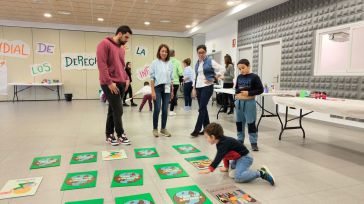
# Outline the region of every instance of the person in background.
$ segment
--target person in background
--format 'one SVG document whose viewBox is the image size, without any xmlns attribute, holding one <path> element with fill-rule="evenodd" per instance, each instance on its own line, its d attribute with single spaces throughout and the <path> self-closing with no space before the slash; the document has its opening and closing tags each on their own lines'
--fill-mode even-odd
<svg viewBox="0 0 364 204">
<path fill-rule="evenodd" d="M 183 76 L 183 69 L 181 65 L 181 62 L 175 58 L 175 50 L 171 49 L 170 52 L 170 59 L 173 66 L 173 94 L 174 96 L 171 102 L 169 115 L 172 116 L 176 115 L 176 113 L 174 111 L 175 106 L 177 106 L 178 97 L 177 92 L 179 88 L 180 81 L 180 77 Z"/>
<path fill-rule="evenodd" d="M 158 126 L 159 114 L 162 107 L 162 116 L 161 130 L 160 132 L 162 136 L 170 137 L 171 133 L 167 131 L 166 127 L 168 114 L 168 106 L 171 99 L 173 99 L 173 66 L 170 60 L 170 54 L 169 47 L 165 44 L 161 44 L 158 49 L 157 55 L 157 59 L 151 63 L 150 74 L 151 82 L 152 98 L 154 102 L 153 123 L 153 135 L 157 138 L 159 135 L 158 130 Z"/>
<path fill-rule="evenodd" d="M 197 137 L 203 134 L 202 128 L 207 126 L 210 122 L 207 107 L 208 103 L 213 93 L 213 89 L 214 89 L 213 85 L 215 80 L 221 77 L 224 73 L 224 68 L 206 55 L 207 49 L 205 45 L 199 45 L 197 48 L 198 57 L 199 59 L 195 66 L 195 72 L 196 76 L 194 86 L 192 93 L 193 97 L 197 97 L 198 102 L 199 106 L 199 112 L 195 127 L 191 135 L 193 137 Z"/>
<path fill-rule="evenodd" d="M 190 67 L 191 63 L 191 59 L 190 58 L 186 58 L 188 59 L 183 60 L 183 65 L 184 69 L 183 76 L 184 87 L 183 85 L 184 91 L 183 89 L 184 94 L 185 104 L 185 111 L 190 111 L 192 106 L 192 95 L 193 84 L 195 80 L 195 74 L 192 68 Z"/>
<path fill-rule="evenodd" d="M 113 37 L 108 37 L 104 39 L 98 44 L 96 53 L 97 57 L 97 64 L 99 72 L 99 79 L 101 87 L 109 103 L 106 124 L 106 142 L 112 145 L 126 144 L 130 144 L 130 142 L 126 135 L 123 127 L 122 118 L 123 111 L 122 100 L 125 92 L 129 86 L 130 80 L 125 70 L 125 50 L 123 46 L 127 43 L 132 34 L 131 29 L 127 26 L 120 26 Z M 114 129 L 117 135 L 115 139 L 114 133 Z"/>
<path fill-rule="evenodd" d="M 259 76 L 253 73 L 250 73 L 250 62 L 246 59 L 241 59 L 238 63 L 238 67 L 240 74 L 237 78 L 235 88 L 236 95 L 235 96 L 235 109 L 237 133 L 237 137 L 240 142 L 244 143 L 245 135 L 245 124 L 249 125 L 248 126 L 248 130 L 249 138 L 253 151 L 259 151 L 257 143 L 258 138 L 256 124 L 255 125 L 256 117 L 256 105 L 255 96 L 263 93 L 263 86 Z"/>
<path fill-rule="evenodd" d="M 129 98 L 132 98 L 133 94 L 132 87 L 131 82 L 132 84 L 132 75 L 131 68 L 132 70 L 131 65 L 132 65 L 131 62 L 127 62 L 126 65 L 125 70 L 128 75 L 130 80 L 130 84 L 128 89 L 125 94 L 123 100 L 123 106 L 130 106 L 125 102 L 127 95 L 128 94 L 129 94 Z M 131 106 L 136 106 L 138 105 L 134 103 L 133 99 L 131 99 Z"/>
<path fill-rule="evenodd" d="M 235 182 L 240 183 L 245 183 L 250 182 L 258 178 L 265 180 L 273 186 L 275 185 L 275 180 L 271 172 L 266 166 L 262 166 L 259 170 L 253 171 L 249 169 L 253 162 L 253 159 L 249 153 L 249 150 L 240 142 L 235 139 L 230 137 L 224 136 L 224 131 L 220 124 L 212 123 L 205 127 L 204 134 L 207 141 L 211 144 L 216 144 L 217 152 L 215 158 L 208 169 L 199 171 L 199 174 L 208 174 L 212 172 L 217 168 L 221 161 L 223 161 L 223 167 L 219 167 L 221 172 L 229 172 L 229 177 L 234 178 Z"/>
<path fill-rule="evenodd" d="M 147 82 L 144 82 L 144 86 L 140 90 L 136 92 L 134 96 L 138 95 L 139 94 L 143 94 L 143 99 L 141 104 L 139 108 L 139 112 L 141 112 L 146 102 L 148 101 L 149 106 L 149 110 L 152 111 L 152 103 L 151 88 L 149 82 L 145 81 Z"/>
<path fill-rule="evenodd" d="M 233 88 L 234 84 L 233 85 L 234 73 L 234 66 L 232 62 L 231 56 L 227 54 L 224 58 L 226 70 L 222 79 L 223 79 L 223 88 Z M 233 114 L 234 110 L 234 102 L 233 95 L 224 93 L 226 94 L 223 94 L 223 103 L 224 107 L 223 108 L 223 112 L 227 113 L 228 106 L 230 106 L 230 110 L 229 110 L 228 114 Z"/>
</svg>

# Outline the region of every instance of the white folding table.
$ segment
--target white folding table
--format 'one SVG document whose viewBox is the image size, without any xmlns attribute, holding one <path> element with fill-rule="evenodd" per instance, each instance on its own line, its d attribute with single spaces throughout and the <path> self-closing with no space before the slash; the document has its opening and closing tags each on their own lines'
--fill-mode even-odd
<svg viewBox="0 0 364 204">
<path fill-rule="evenodd" d="M 52 91 L 57 92 L 58 100 L 59 102 L 60 98 L 60 87 L 63 86 L 63 83 L 53 83 L 49 84 L 45 83 L 8 83 L 9 86 L 13 86 L 14 87 L 13 98 L 13 102 L 15 101 L 15 97 L 17 101 L 19 101 L 18 94 L 18 93 L 23 91 L 32 87 L 42 87 Z M 22 89 L 17 89 L 20 87 L 25 87 Z M 50 88 L 52 87 L 55 87 L 55 89 Z"/>
</svg>

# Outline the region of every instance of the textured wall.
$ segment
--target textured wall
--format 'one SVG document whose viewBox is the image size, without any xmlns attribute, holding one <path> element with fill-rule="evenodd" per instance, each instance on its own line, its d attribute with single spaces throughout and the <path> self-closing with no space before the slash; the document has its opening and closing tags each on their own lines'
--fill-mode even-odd
<svg viewBox="0 0 364 204">
<path fill-rule="evenodd" d="M 280 85 L 282 89 L 302 89 L 326 91 L 332 97 L 359 99 L 364 99 L 364 76 L 334 76 L 336 77 L 323 76 L 313 77 L 315 38 L 315 30 L 364 20 L 364 0 L 290 0 L 290 1 L 249 17 L 240 20 L 238 26 L 238 46 L 253 44 L 253 71 L 258 72 L 259 43 L 265 41 L 280 38 L 282 39 L 282 54 L 281 83 Z"/>
</svg>

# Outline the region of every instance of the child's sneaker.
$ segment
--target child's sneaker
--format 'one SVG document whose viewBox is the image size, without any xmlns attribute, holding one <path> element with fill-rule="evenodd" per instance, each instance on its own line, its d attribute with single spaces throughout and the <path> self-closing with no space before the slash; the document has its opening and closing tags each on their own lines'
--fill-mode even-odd
<svg viewBox="0 0 364 204">
<path fill-rule="evenodd" d="M 155 137 L 159 137 L 159 134 L 157 129 L 153 129 L 153 136 Z"/>
<path fill-rule="evenodd" d="M 119 144 L 118 140 L 114 138 L 114 136 L 110 134 L 111 135 L 107 135 L 106 138 L 106 143 L 111 144 L 109 145 L 115 146 L 119 145 Z"/>
<path fill-rule="evenodd" d="M 126 134 L 122 134 L 122 136 L 119 136 L 118 139 L 119 143 L 125 145 L 130 145 L 131 143 L 129 139 L 127 138 Z"/>
<path fill-rule="evenodd" d="M 167 137 L 171 137 L 171 133 L 168 132 L 167 129 L 161 129 L 160 133 L 164 136 Z"/>
<path fill-rule="evenodd" d="M 257 143 L 252 143 L 251 146 L 253 151 L 259 151 L 259 149 Z"/>
<path fill-rule="evenodd" d="M 259 171 L 261 175 L 261 178 L 267 181 L 273 186 L 275 185 L 275 180 L 272 174 L 269 169 L 265 166 L 263 166 Z"/>
<path fill-rule="evenodd" d="M 171 111 L 169 112 L 169 116 L 175 116 L 177 114 L 175 112 Z"/>
</svg>

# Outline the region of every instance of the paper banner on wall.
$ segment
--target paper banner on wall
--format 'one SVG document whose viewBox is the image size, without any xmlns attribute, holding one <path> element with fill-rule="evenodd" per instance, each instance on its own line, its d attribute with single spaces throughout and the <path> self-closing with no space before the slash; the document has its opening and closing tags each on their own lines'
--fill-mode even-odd
<svg viewBox="0 0 364 204">
<path fill-rule="evenodd" d="M 96 53 L 62 53 L 62 68 L 65 70 L 88 70 L 97 69 Z"/>
<path fill-rule="evenodd" d="M 0 95 L 6 95 L 8 94 L 7 85 L 7 65 L 5 60 L 0 60 Z"/>
<path fill-rule="evenodd" d="M 36 42 L 36 53 L 40 55 L 53 55 L 55 52 L 55 45 L 53 44 L 42 42 Z"/>
<path fill-rule="evenodd" d="M 43 63 L 31 65 L 30 68 L 31 66 L 31 74 L 32 76 L 36 76 L 46 74 L 52 72 L 52 68 L 51 64 L 47 62 L 43 62 Z"/>
<path fill-rule="evenodd" d="M 145 65 L 145 66 L 139 69 L 137 69 L 137 78 L 142 81 L 147 80 L 145 79 L 149 79 L 150 75 L 150 65 Z"/>
<path fill-rule="evenodd" d="M 28 44 L 20 40 L 16 40 L 10 41 L 4 39 L 0 39 L 0 56 L 14 57 L 21 58 L 25 58 L 29 57 L 30 53 L 30 48 Z"/>
<path fill-rule="evenodd" d="M 136 46 L 135 50 L 136 49 L 135 55 L 139 56 L 144 57 L 148 56 L 149 53 L 147 48 L 143 46 Z"/>
<path fill-rule="evenodd" d="M 38 177 L 34 178 L 27 178 L 23 179 L 9 180 L 5 185 L 0 191 L 0 200 L 3 199 L 21 197 L 26 196 L 30 196 L 35 194 L 42 180 L 42 177 Z"/>
</svg>

